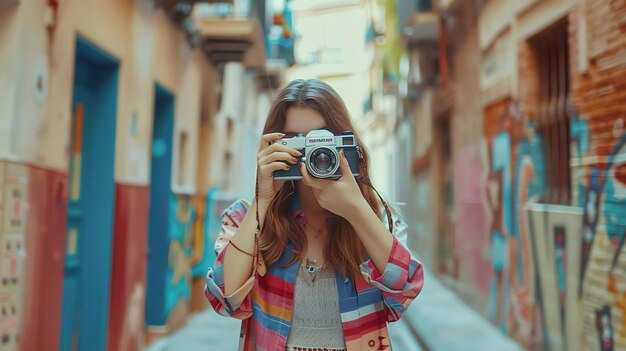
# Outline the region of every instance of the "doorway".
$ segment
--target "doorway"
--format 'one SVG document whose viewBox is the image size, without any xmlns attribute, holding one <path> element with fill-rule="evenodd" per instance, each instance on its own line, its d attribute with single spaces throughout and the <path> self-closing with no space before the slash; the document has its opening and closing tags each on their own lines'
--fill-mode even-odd
<svg viewBox="0 0 626 351">
<path fill-rule="evenodd" d="M 114 208 L 114 167 L 119 61 L 82 37 L 77 37 L 76 44 L 72 108 L 73 114 L 72 118 L 70 164 L 70 182 L 65 252 L 61 332 L 60 337 L 60 350 L 105 350 L 108 320 Z"/>
<path fill-rule="evenodd" d="M 459 263 L 456 255 L 455 222 L 454 178 L 452 139 L 451 126 L 451 118 L 449 112 L 439 116 L 435 120 L 435 130 L 438 142 L 437 148 L 438 152 L 437 157 L 438 162 L 437 173 L 438 171 L 437 191 L 439 200 L 437 225 L 438 229 L 439 249 L 438 255 L 439 261 L 438 267 L 439 273 L 455 278 L 458 278 Z"/>
<path fill-rule="evenodd" d="M 166 321 L 165 301 L 166 279 L 169 243 L 168 235 L 170 200 L 171 192 L 174 120 L 174 95 L 161 85 L 157 83 L 155 87 L 154 113 L 152 143 L 149 222 L 148 241 L 146 315 L 146 325 L 164 325 Z"/>
</svg>

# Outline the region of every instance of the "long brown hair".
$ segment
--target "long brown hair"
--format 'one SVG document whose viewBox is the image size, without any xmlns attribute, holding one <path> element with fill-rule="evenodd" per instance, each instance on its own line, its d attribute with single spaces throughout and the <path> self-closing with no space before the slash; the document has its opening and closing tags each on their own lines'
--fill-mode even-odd
<svg viewBox="0 0 626 351">
<path fill-rule="evenodd" d="M 264 129 L 264 134 L 274 132 L 283 132 L 285 127 L 287 110 L 291 107 L 306 107 L 311 108 L 319 112 L 325 120 L 327 129 L 337 135 L 343 131 L 354 131 L 357 143 L 363 150 L 364 161 L 360 166 L 361 175 L 369 175 L 369 158 L 368 153 L 353 127 L 349 114 L 344 102 L 334 89 L 324 82 L 314 79 L 305 80 L 299 79 L 291 82 L 281 90 L 271 107 Z M 306 238 L 303 227 L 297 223 L 290 211 L 289 196 L 297 196 L 291 182 L 285 182 L 267 210 L 260 239 L 260 248 L 267 265 L 272 265 L 279 260 L 289 241 L 295 244 L 292 256 L 287 265 L 293 264 L 301 255 L 306 246 Z M 355 277 L 360 274 L 359 265 L 364 259 L 365 250 L 358 236 L 347 220 L 338 217 L 324 251 L 326 261 L 335 267 L 341 275 Z M 380 216 L 379 204 L 372 189 L 363 184 L 359 183 L 359 189 L 376 214 Z"/>
</svg>

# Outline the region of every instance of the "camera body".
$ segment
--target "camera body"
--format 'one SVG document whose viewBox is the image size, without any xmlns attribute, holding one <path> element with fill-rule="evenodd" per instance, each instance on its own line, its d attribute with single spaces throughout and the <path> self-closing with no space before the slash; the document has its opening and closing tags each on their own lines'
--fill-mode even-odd
<svg viewBox="0 0 626 351">
<path fill-rule="evenodd" d="M 343 149 L 352 173 L 355 177 L 360 175 L 359 170 L 360 149 L 356 143 L 356 139 L 351 131 L 343 131 L 340 136 L 336 136 L 328 130 L 323 129 L 321 130 L 312 130 L 305 136 L 300 135 L 290 138 L 286 138 L 274 141 L 273 143 L 280 143 L 285 146 L 298 150 L 303 155 L 298 158 L 298 163 L 289 170 L 276 170 L 273 175 L 275 180 L 295 180 L 303 178 L 301 172 L 299 165 L 300 159 L 304 162 L 308 172 L 315 178 L 335 180 L 341 178 L 340 159 L 339 151 Z"/>
</svg>

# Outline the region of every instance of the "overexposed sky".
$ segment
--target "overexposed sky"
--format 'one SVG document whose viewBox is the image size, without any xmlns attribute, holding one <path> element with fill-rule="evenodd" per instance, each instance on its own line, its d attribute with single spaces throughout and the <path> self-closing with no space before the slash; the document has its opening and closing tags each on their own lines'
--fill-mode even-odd
<svg viewBox="0 0 626 351">
<path fill-rule="evenodd" d="M 294 50 L 297 66 L 289 75 L 289 79 L 304 78 L 317 78 L 326 81 L 340 94 L 347 106 L 353 118 L 358 119 L 364 116 L 364 105 L 369 96 L 370 90 L 370 72 L 373 56 L 373 47 L 366 39 L 367 32 L 370 25 L 370 19 L 366 4 L 360 1 L 344 1 L 297 1 L 298 5 L 293 13 L 294 23 L 295 43 Z"/>
<path fill-rule="evenodd" d="M 366 34 L 368 26 L 367 13 L 365 7 L 350 7 L 350 8 L 319 12 L 315 11 L 298 12 L 294 13 L 294 31 L 296 35 L 295 53 L 297 62 L 301 64 L 320 63 L 357 63 L 365 53 L 366 47 Z"/>
</svg>

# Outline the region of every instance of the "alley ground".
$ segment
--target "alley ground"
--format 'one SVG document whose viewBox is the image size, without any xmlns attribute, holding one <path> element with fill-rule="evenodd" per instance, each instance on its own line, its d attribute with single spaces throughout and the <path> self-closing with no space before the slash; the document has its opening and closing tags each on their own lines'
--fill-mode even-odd
<svg viewBox="0 0 626 351">
<path fill-rule="evenodd" d="M 399 351 L 516 351 L 523 350 L 519 346 L 502 334 L 490 323 L 462 302 L 457 296 L 438 281 L 431 273 L 426 271 L 424 289 L 418 298 L 410 307 L 401 321 L 389 325 L 394 350 Z M 237 320 L 223 317 L 210 310 L 191 316 L 185 327 L 168 337 L 149 346 L 148 351 L 237 351 L 239 324 Z"/>
</svg>

